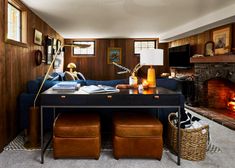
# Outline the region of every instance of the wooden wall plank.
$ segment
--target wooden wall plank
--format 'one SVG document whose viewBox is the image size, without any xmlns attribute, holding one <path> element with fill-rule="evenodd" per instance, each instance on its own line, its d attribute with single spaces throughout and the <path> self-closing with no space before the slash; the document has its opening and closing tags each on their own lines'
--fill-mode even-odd
<svg viewBox="0 0 235 168">
<path fill-rule="evenodd" d="M 136 64 L 139 63 L 139 56 L 135 55 L 134 54 L 134 39 L 92 39 L 95 40 L 96 46 L 96 50 L 95 57 L 92 58 L 88 57 L 77 57 L 73 56 L 73 54 L 72 49 L 67 47 L 65 53 L 65 59 L 64 70 L 68 70 L 66 66 L 67 66 L 68 63 L 73 62 L 77 65 L 76 71 L 79 71 L 83 73 L 87 79 L 102 80 L 119 79 L 126 78 L 130 76 L 130 74 L 126 74 L 118 75 L 117 72 L 121 70 L 111 64 L 107 64 L 107 51 L 109 47 L 117 47 L 122 49 L 122 61 L 121 65 L 122 65 L 130 69 L 133 69 Z M 168 69 L 169 72 L 169 67 L 157 67 L 157 73 L 158 76 L 163 72 Z M 81 39 L 65 39 L 65 43 L 71 43 L 74 41 L 79 40 L 83 40 Z M 146 72 L 147 71 L 147 67 L 143 67 L 140 71 Z M 161 69 L 160 72 L 158 69 Z M 164 47 L 164 49 L 168 49 L 166 48 Z"/>
<path fill-rule="evenodd" d="M 6 114 L 5 112 L 6 106 L 6 102 L 5 97 L 4 99 L 6 93 L 5 90 L 6 85 L 5 84 L 5 65 L 4 67 L 5 61 L 5 52 L 4 35 L 3 31 L 4 29 L 4 1 L 0 1 L 0 103 L 1 101 L 0 106 L 1 106 L 0 111 L 0 134 L 1 132 L 0 141 L 0 153 L 3 149 L 3 148 L 5 141 L 5 137 L 1 135 L 5 135 L 6 133 L 6 120 L 3 118 L 6 118 Z"/>
<path fill-rule="evenodd" d="M 0 100 L 1 104 L 0 113 L 0 152 L 4 146 L 16 136 L 19 131 L 19 113 L 18 100 L 20 93 L 26 91 L 26 85 L 27 81 L 36 79 L 36 77 L 44 75 L 49 65 L 43 64 L 36 66 L 34 55 L 35 50 L 39 49 L 44 53 L 44 45 L 40 46 L 33 43 L 34 31 L 35 28 L 42 32 L 43 36 L 49 35 L 54 38 L 60 39 L 62 43 L 64 39 L 54 30 L 47 24 L 31 11 L 32 10 L 27 9 L 27 19 L 28 23 L 27 28 L 27 46 L 26 48 L 8 43 L 5 42 L 5 35 L 4 31 L 5 27 L 5 12 L 4 12 L 7 1 L 3 0 L 0 3 L 0 67 Z"/>
</svg>

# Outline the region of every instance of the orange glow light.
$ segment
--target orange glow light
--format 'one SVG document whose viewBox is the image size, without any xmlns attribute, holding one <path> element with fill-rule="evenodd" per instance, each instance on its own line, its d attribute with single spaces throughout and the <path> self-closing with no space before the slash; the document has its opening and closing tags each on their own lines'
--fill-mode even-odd
<svg viewBox="0 0 235 168">
<path fill-rule="evenodd" d="M 228 109 L 232 111 L 235 111 L 235 97 L 231 98 L 231 101 L 228 102 L 227 105 Z"/>
<path fill-rule="evenodd" d="M 145 78 L 142 82 L 143 88 L 148 88 L 148 84 L 149 85 L 146 79 Z"/>
</svg>

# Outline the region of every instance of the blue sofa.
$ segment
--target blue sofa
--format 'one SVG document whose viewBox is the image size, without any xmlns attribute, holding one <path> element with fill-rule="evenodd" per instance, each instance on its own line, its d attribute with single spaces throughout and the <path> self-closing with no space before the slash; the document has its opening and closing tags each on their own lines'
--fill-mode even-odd
<svg viewBox="0 0 235 168">
<path fill-rule="evenodd" d="M 37 78 L 36 80 L 32 80 L 27 82 L 27 91 L 21 94 L 19 98 L 20 118 L 20 130 L 23 130 L 28 128 L 28 122 L 29 124 L 28 118 L 29 106 L 33 106 L 33 102 L 37 92 L 39 88 L 42 81 L 42 78 Z M 102 85 L 115 86 L 118 84 L 126 84 L 128 83 L 128 79 L 120 79 L 118 80 L 108 80 L 104 81 L 100 80 L 77 80 L 76 82 L 81 84 L 82 86 L 85 85 Z M 177 80 L 165 78 L 160 78 L 156 80 L 159 87 L 163 87 L 172 90 L 180 92 L 182 91 L 180 84 Z M 57 83 L 62 81 L 64 77 L 60 74 L 52 74 L 53 78 L 46 80 L 42 90 L 45 90 L 51 87 Z M 45 109 L 48 111 L 44 113 L 44 123 L 45 129 L 47 129 L 51 128 L 51 125 L 53 120 L 52 109 Z M 160 116 L 158 116 L 164 125 L 168 124 L 167 123 L 167 117 L 169 113 L 177 110 L 171 109 L 158 109 L 162 112 L 159 112 Z M 109 117 L 111 116 L 110 109 L 102 109 L 102 115 L 104 116 L 102 120 L 106 123 L 109 124 L 111 121 Z M 181 102 L 181 106 L 183 110 L 184 108 L 184 96 L 182 95 Z M 145 109 L 152 112 L 156 114 L 158 114 L 157 110 L 151 109 Z M 119 110 L 121 109 L 112 109 L 112 113 L 114 110 L 114 112 Z M 88 109 L 82 109 L 85 110 L 90 110 Z M 60 109 L 58 110 L 62 110 L 64 109 Z M 136 110 L 138 109 L 133 109 Z"/>
</svg>

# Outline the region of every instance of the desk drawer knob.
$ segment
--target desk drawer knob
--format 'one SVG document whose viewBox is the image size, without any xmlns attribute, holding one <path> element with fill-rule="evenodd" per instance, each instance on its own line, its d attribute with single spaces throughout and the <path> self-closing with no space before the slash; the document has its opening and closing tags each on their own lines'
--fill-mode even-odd
<svg viewBox="0 0 235 168">
<path fill-rule="evenodd" d="M 62 95 L 61 98 L 64 99 L 67 97 L 64 95 Z"/>
<path fill-rule="evenodd" d="M 112 98 L 112 95 L 108 95 L 107 98 L 110 99 Z"/>
<path fill-rule="evenodd" d="M 155 94 L 154 99 L 159 99 L 161 97 L 156 95 Z"/>
</svg>

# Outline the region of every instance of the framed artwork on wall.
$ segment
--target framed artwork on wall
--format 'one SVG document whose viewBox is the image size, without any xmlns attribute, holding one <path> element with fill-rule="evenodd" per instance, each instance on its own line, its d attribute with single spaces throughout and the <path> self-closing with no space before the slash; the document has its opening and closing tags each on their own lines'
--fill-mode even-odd
<svg viewBox="0 0 235 168">
<path fill-rule="evenodd" d="M 34 43 L 38 45 L 42 45 L 42 40 L 43 36 L 42 38 L 42 33 L 36 29 L 34 29 Z"/>
<path fill-rule="evenodd" d="M 53 46 L 52 39 L 50 36 L 47 36 L 46 39 L 46 51 L 45 49 L 46 53 L 46 62 L 47 64 L 51 64 L 51 63 L 53 59 L 53 56 L 52 49 L 53 51 L 52 44 Z"/>
<path fill-rule="evenodd" d="M 219 29 L 214 30 L 212 33 L 215 50 L 215 53 L 216 55 L 229 53 L 231 48 L 231 26 L 227 26 Z"/>
<path fill-rule="evenodd" d="M 58 50 L 61 46 L 61 42 L 58 38 L 56 45 L 56 50 Z M 61 51 L 61 48 L 58 53 L 59 55 Z"/>
<path fill-rule="evenodd" d="M 112 62 L 117 62 L 115 63 L 121 64 L 122 56 L 122 52 L 121 48 L 108 48 L 107 55 L 107 62 L 108 64 L 112 64 Z"/>
</svg>

